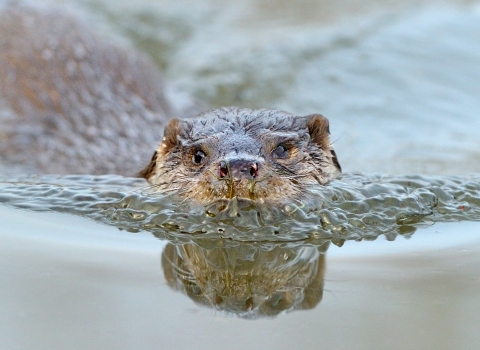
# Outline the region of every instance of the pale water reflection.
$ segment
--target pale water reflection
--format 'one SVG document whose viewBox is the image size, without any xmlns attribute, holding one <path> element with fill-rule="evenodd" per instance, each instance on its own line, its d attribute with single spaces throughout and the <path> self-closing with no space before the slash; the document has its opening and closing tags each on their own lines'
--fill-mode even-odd
<svg viewBox="0 0 480 350">
<path fill-rule="evenodd" d="M 10 219 L 0 229 L 0 285 L 2 290 L 0 324 L 1 345 L 8 349 L 86 349 L 177 348 L 242 349 L 246 347 L 267 349 L 290 348 L 406 348 L 469 349 L 480 341 L 476 326 L 480 321 L 479 310 L 480 226 L 474 222 L 438 224 L 418 232 L 409 239 L 399 238 L 392 243 L 381 238 L 372 242 L 348 242 L 341 248 L 331 245 L 326 255 L 323 298 L 306 311 L 294 311 L 272 318 L 258 318 L 254 321 L 236 317 L 230 312 L 220 311 L 197 304 L 185 295 L 170 288 L 172 275 L 161 266 L 162 255 L 172 257 L 172 246 L 148 233 L 130 233 L 70 215 L 35 213 L 0 206 L 0 217 Z M 188 245 L 175 248 L 189 250 Z"/>
</svg>

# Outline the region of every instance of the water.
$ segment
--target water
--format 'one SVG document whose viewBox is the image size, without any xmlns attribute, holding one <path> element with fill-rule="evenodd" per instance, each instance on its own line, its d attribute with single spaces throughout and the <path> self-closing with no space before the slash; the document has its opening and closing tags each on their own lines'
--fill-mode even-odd
<svg viewBox="0 0 480 350">
<path fill-rule="evenodd" d="M 294 203 L 283 211 L 255 213 L 249 206 L 219 213 L 218 208 L 186 208 L 147 193 L 145 181 L 111 176 L 46 176 L 18 175 L 18 169 L 0 168 L 0 239 L 0 337 L 3 349 L 159 348 L 318 348 L 407 348 L 470 349 L 480 345 L 478 331 L 480 247 L 479 206 L 480 201 L 478 119 L 480 82 L 480 4 L 476 1 L 343 1 L 334 3 L 319 1 L 172 1 L 100 2 L 72 0 L 65 2 L 87 20 L 94 22 L 100 33 L 113 36 L 149 53 L 173 83 L 209 104 L 277 108 L 300 114 L 321 112 L 330 119 L 335 148 L 346 175 L 319 191 L 319 202 L 305 206 Z"/>
<path fill-rule="evenodd" d="M 249 201 L 235 200 L 202 206 L 195 206 L 172 197 L 154 193 L 144 180 L 110 175 L 100 176 L 21 176 L 0 181 L 0 204 L 36 211 L 51 211 L 79 215 L 132 232 L 148 231 L 161 239 L 179 242 L 189 242 L 192 238 L 209 240 L 219 238 L 242 242 L 292 242 L 303 241 L 319 245 L 328 240 L 340 245 L 349 240 L 372 240 L 383 234 L 387 239 L 394 240 L 398 235 L 411 236 L 419 228 L 439 222 L 456 222 L 460 220 L 480 220 L 480 176 L 447 177 L 417 176 L 389 176 L 378 174 L 345 174 L 327 186 L 309 189 L 314 199 L 307 202 L 293 201 L 279 208 L 257 205 Z"/>
<path fill-rule="evenodd" d="M 477 132 L 480 126 L 476 111 L 479 105 L 480 73 L 477 66 L 480 56 L 478 37 L 480 33 L 478 2 L 429 1 L 413 2 L 343 2 L 335 6 L 321 1 L 294 1 L 276 6 L 270 1 L 230 3 L 219 7 L 215 1 L 193 4 L 187 1 L 177 6 L 145 5 L 104 6 L 118 17 L 110 20 L 115 29 L 123 32 L 141 47 L 148 41 L 149 52 L 169 48 L 160 56 L 167 75 L 193 94 L 216 105 L 238 105 L 252 107 L 269 107 L 301 114 L 322 113 L 331 120 L 331 129 L 340 161 L 345 171 L 382 172 L 390 174 L 424 173 L 433 175 L 448 174 L 455 175 L 480 171 Z M 181 11 L 185 3 L 192 7 L 192 12 Z M 165 23 L 176 22 L 165 30 Z"/>
<path fill-rule="evenodd" d="M 254 320 L 242 318 L 195 303 L 177 285 L 176 290 L 169 287 L 171 275 L 166 274 L 161 267 L 162 253 L 168 243 L 144 232 L 134 234 L 101 225 L 73 216 L 51 213 L 34 213 L 1 207 L 0 214 L 10 220 L 0 228 L 3 243 L 0 247 L 0 282 L 2 286 L 0 329 L 3 347 L 9 349 L 35 348 L 40 349 L 88 348 L 125 349 L 136 348 L 151 349 L 161 347 L 184 349 L 193 347 L 220 349 L 226 348 L 239 349 L 247 347 L 271 349 L 287 347 L 312 348 L 320 344 L 327 348 L 406 348 L 469 349 L 480 341 L 476 328 L 479 321 L 478 274 L 480 246 L 478 223 L 439 224 L 415 234 L 408 240 L 401 238 L 393 242 L 378 240 L 371 242 L 348 242 L 341 248 L 331 245 L 327 253 L 323 297 L 309 310 L 297 310 L 274 317 L 261 317 Z"/>
</svg>

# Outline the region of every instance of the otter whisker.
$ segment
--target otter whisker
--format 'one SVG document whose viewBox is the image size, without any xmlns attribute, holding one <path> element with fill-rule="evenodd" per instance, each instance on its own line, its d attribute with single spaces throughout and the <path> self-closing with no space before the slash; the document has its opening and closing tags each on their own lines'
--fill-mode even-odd
<svg viewBox="0 0 480 350">
<path fill-rule="evenodd" d="M 342 136 L 343 138 L 344 132 L 342 132 L 336 139 L 329 144 L 329 147 L 332 147 L 334 143 L 336 143 Z"/>
</svg>

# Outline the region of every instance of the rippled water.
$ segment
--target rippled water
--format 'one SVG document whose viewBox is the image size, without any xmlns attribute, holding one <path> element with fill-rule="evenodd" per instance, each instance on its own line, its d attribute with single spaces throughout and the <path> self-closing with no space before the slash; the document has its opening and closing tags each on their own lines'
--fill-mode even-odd
<svg viewBox="0 0 480 350">
<path fill-rule="evenodd" d="M 161 343 L 173 348 L 271 348 L 288 347 L 313 348 L 323 343 L 327 348 L 408 348 L 469 349 L 480 343 L 475 327 L 478 323 L 480 250 L 480 182 L 479 111 L 480 71 L 480 4 L 476 1 L 272 1 L 93 1 L 49 1 L 53 4 L 66 3 L 106 35 L 113 35 L 148 53 L 175 84 L 209 104 L 275 108 L 301 114 L 321 112 L 330 119 L 335 148 L 346 174 L 326 187 L 315 189 L 318 200 L 310 203 L 294 203 L 274 210 L 239 201 L 206 207 L 194 207 L 152 194 L 143 180 L 109 176 L 34 176 L 0 164 L 0 309 L 0 338 L 8 349 L 101 348 L 157 348 Z"/>
<path fill-rule="evenodd" d="M 159 238 L 174 241 L 190 241 L 192 236 L 206 239 L 227 238 L 236 241 L 290 241 L 323 242 L 327 239 L 341 245 L 346 240 L 376 239 L 381 234 L 392 240 L 398 235 L 410 236 L 419 227 L 440 222 L 447 222 L 463 220 L 480 220 L 480 176 L 454 177 L 364 175 L 346 174 L 329 185 L 311 190 L 316 199 L 306 203 L 293 201 L 283 207 L 276 208 L 264 207 L 248 201 L 235 200 L 213 203 L 204 207 L 190 205 L 171 197 L 154 194 L 144 180 L 109 176 L 90 177 L 86 176 L 28 176 L 0 181 L 0 203 L 20 208 L 38 211 L 53 211 L 83 216 L 133 232 L 149 231 Z"/>
</svg>

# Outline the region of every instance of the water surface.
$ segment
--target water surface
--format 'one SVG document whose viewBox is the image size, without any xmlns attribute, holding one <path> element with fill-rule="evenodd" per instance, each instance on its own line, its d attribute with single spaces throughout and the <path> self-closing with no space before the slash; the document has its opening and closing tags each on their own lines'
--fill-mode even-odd
<svg viewBox="0 0 480 350">
<path fill-rule="evenodd" d="M 348 242 L 341 248 L 331 245 L 327 253 L 323 297 L 313 309 L 292 311 L 285 315 L 246 319 L 196 303 L 182 292 L 170 288 L 161 266 L 161 254 L 167 243 L 148 233 L 129 233 L 69 215 L 49 213 L 37 213 L 0 207 L 0 215 L 9 218 L 8 224 L 1 227 L 0 282 L 2 288 L 0 330 L 3 346 L 9 349 L 34 348 L 38 349 L 91 348 L 119 349 L 168 347 L 182 349 L 193 347 L 220 349 L 227 348 L 238 349 L 246 347 L 272 349 L 290 347 L 309 349 L 320 345 L 326 348 L 408 348 L 469 349 L 480 341 L 476 327 L 480 319 L 477 311 L 480 307 L 478 270 L 480 252 L 479 227 L 477 223 L 438 224 L 407 239 L 399 238 L 392 243 L 382 238 L 372 242 Z"/>
<path fill-rule="evenodd" d="M 317 203 L 296 203 L 275 212 L 256 211 L 248 207 L 232 210 L 187 207 L 150 193 L 144 181 L 113 176 L 34 176 L 0 164 L 0 340 L 5 349 L 73 349 L 238 348 L 304 348 L 369 349 L 396 348 L 474 349 L 480 342 L 478 331 L 480 248 L 479 206 L 480 202 L 478 118 L 480 82 L 480 6 L 478 1 L 272 1 L 115 1 L 49 1 L 53 6 L 68 5 L 102 34 L 148 53 L 174 84 L 211 105 L 233 105 L 276 108 L 299 114 L 322 113 L 330 119 L 335 148 L 346 174 L 326 188 L 317 189 Z"/>
</svg>

